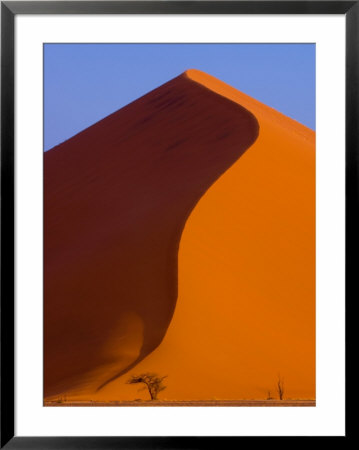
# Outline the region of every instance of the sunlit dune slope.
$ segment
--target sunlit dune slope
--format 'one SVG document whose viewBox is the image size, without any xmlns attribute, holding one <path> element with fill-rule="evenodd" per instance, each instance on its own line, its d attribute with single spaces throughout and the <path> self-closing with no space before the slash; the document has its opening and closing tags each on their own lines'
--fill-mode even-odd
<svg viewBox="0 0 359 450">
<path fill-rule="evenodd" d="M 130 372 L 136 374 L 147 371 L 168 375 L 166 382 L 167 388 L 159 397 L 166 399 L 240 399 L 276 397 L 276 384 L 278 375 L 284 378 L 285 398 L 315 398 L 315 133 L 302 125 L 204 73 L 192 70 L 186 73 L 188 79 L 243 106 L 257 118 L 260 128 L 258 140 L 211 187 L 196 206 L 186 223 L 179 247 L 179 295 L 173 319 L 161 345 Z M 128 373 L 99 391 L 96 398 L 105 400 L 147 398 L 146 392 L 137 392 L 136 386 L 125 384 Z"/>
<path fill-rule="evenodd" d="M 117 377 L 134 366 L 161 343 L 172 317 L 177 298 L 177 255 L 181 233 L 191 211 L 209 187 L 251 146 L 258 136 L 258 122 L 254 116 L 236 102 L 222 96 L 183 74 L 151 92 L 46 153 L 44 159 L 44 393 L 47 398 L 62 395 L 83 395 L 87 398 L 117 389 L 120 384 Z M 182 343 L 191 353 L 193 335 Z M 194 297 L 184 299 L 184 308 L 188 309 L 187 301 L 203 301 Z M 183 330 L 174 333 L 180 340 L 187 327 L 186 323 Z M 197 314 L 198 304 L 193 306 L 193 315 Z M 162 361 L 161 370 L 166 367 L 166 361 Z M 183 283 L 188 289 L 188 281 L 184 278 Z M 188 264 L 196 263 L 191 256 Z M 195 318 L 189 317 L 190 326 Z M 201 273 L 196 280 L 201 283 Z"/>
</svg>

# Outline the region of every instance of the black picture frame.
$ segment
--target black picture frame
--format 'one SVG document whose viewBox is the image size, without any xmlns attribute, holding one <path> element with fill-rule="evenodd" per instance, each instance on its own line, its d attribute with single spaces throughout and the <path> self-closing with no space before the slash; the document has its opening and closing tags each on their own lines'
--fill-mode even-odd
<svg viewBox="0 0 359 450">
<path fill-rule="evenodd" d="M 336 14 L 345 15 L 346 25 L 346 241 L 346 356 L 354 335 L 349 335 L 348 321 L 351 306 L 359 298 L 357 283 L 357 264 L 359 219 L 358 221 L 359 163 L 359 1 L 233 1 L 27 1 L 1 1 L 1 205 L 1 438 L 0 447 L 8 449 L 181 449 L 196 449 L 221 446 L 231 448 L 239 444 L 240 437 L 113 437 L 36 437 L 14 436 L 15 413 L 14 404 L 14 252 L 14 156 L 14 21 L 17 14 L 324 14 Z M 350 366 L 346 357 L 346 439 L 350 436 L 350 418 L 349 414 L 350 392 L 349 386 Z"/>
</svg>

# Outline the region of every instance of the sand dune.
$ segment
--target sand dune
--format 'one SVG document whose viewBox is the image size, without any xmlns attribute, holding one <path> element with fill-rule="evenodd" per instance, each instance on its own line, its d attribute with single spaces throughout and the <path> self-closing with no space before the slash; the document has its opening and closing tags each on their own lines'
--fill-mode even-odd
<svg viewBox="0 0 359 450">
<path fill-rule="evenodd" d="M 190 71 L 186 74 L 193 81 L 243 106 L 255 115 L 260 125 L 259 137 L 240 159 L 213 184 L 196 206 L 186 223 L 179 249 L 179 295 L 174 315 L 162 344 L 129 373 L 155 371 L 169 376 L 166 380 L 167 388 L 160 396 L 163 400 L 207 400 L 266 399 L 270 390 L 271 396 L 277 397 L 275 389 L 278 373 L 285 379 L 285 398 L 302 399 L 315 399 L 315 133 L 289 118 L 211 77 L 198 71 Z M 121 377 L 96 394 L 77 395 L 78 399 L 119 400 L 147 399 L 146 392 L 138 392 L 135 386 L 125 384 L 128 374 Z"/>
<path fill-rule="evenodd" d="M 178 249 L 183 229 L 192 210 L 211 185 L 256 141 L 259 129 L 256 117 L 235 99 L 225 96 L 196 79 L 198 72 L 186 72 L 44 154 L 44 395 L 48 398 L 64 395 L 90 397 L 121 397 L 121 374 L 136 366 L 162 342 L 175 310 L 178 292 Z M 213 253 L 199 262 L 190 253 L 198 255 L 198 245 L 204 245 L 213 221 L 202 208 L 187 224 L 184 240 L 181 244 L 180 264 L 187 267 L 180 268 L 180 293 L 181 311 L 190 318 L 172 326 L 173 331 L 190 356 L 178 373 L 191 371 L 192 358 L 202 360 L 202 350 L 193 345 L 192 324 L 197 320 L 195 332 L 212 333 L 203 321 L 209 311 L 218 310 L 220 315 L 227 296 L 227 285 L 221 287 L 224 298 L 202 311 L 201 303 L 206 299 L 211 279 L 202 280 L 202 272 L 192 272 L 193 264 L 205 264 L 200 270 L 227 257 L 210 243 Z M 165 351 L 165 359 L 156 365 L 156 370 L 167 370 L 167 353 L 171 345 Z M 212 213 L 222 216 L 222 203 L 212 203 Z M 222 233 L 227 234 L 225 228 L 218 236 L 217 246 L 223 245 Z M 191 290 L 192 276 L 198 284 Z M 203 296 L 199 299 L 197 289 L 203 289 Z M 215 366 L 220 363 L 213 354 Z M 131 388 L 125 396 L 134 394 Z M 230 270 L 237 271 L 236 263 Z M 207 364 L 207 355 L 202 364 Z"/>
<path fill-rule="evenodd" d="M 45 331 L 49 343 L 45 348 L 45 378 L 48 396 L 66 393 L 68 400 L 124 401 L 138 398 L 147 399 L 147 392 L 137 392 L 136 386 L 125 384 L 129 374 L 150 371 L 166 375 L 167 388 L 159 397 L 164 400 L 217 400 L 266 399 L 269 391 L 276 397 L 275 386 L 279 372 L 285 382 L 285 399 L 315 399 L 315 132 L 204 73 L 192 70 L 149 94 L 155 100 L 162 119 L 137 112 L 154 106 L 146 96 L 93 127 L 104 131 L 100 139 L 89 129 L 45 156 L 45 195 L 47 203 L 45 228 L 47 232 L 45 263 L 47 268 Z M 177 228 L 173 240 L 166 234 L 171 215 L 182 206 L 180 199 L 193 192 L 192 203 L 181 210 L 184 227 L 178 254 L 178 298 L 176 303 L 176 262 L 154 263 L 152 258 L 163 238 L 173 243 L 181 234 Z M 158 177 L 158 165 L 164 178 L 157 191 L 164 191 L 163 186 L 187 184 L 180 191 L 170 190 L 163 210 L 168 210 L 168 221 L 164 227 L 149 220 L 162 210 L 162 203 L 153 215 L 153 192 L 139 190 L 145 179 L 147 185 Z M 127 373 L 97 391 L 95 387 L 132 363 L 141 353 L 146 317 L 161 330 L 153 342 L 165 336 L 160 345 Z M 173 86 L 180 87 L 176 99 L 187 92 L 191 106 L 185 109 L 181 102 L 165 104 L 157 98 L 165 86 L 173 97 Z M 156 242 L 142 242 L 132 260 L 131 248 L 136 240 L 128 238 L 130 229 L 145 240 L 147 236 L 156 236 Z M 146 299 L 157 290 L 164 293 L 154 300 L 155 314 L 142 309 L 141 296 Z M 212 162 L 205 187 L 198 187 L 202 164 Z M 82 352 L 75 375 L 66 373 L 64 367 Z M 147 284 L 158 278 L 171 279 L 171 286 L 164 288 Z M 121 190 L 127 181 L 136 192 L 129 199 Z M 147 165 L 138 176 L 138 183 L 130 183 L 144 158 Z M 191 140 L 183 142 L 168 152 L 163 151 L 190 134 Z M 72 220 L 72 196 L 76 194 L 77 216 Z M 122 136 L 134 121 L 138 124 L 126 140 Z M 144 254 L 152 256 L 137 269 L 133 269 Z M 123 160 L 129 149 L 136 152 L 124 166 Z M 132 204 L 139 191 L 143 195 L 143 204 Z M 109 210 L 116 217 L 112 226 L 104 212 Z M 79 264 L 86 267 L 79 280 L 76 270 Z M 216 155 L 227 158 L 220 168 Z M 198 165 L 187 175 L 188 168 L 198 159 Z M 142 144 L 151 154 L 138 149 L 144 133 Z M 143 274 L 153 266 L 153 271 L 147 278 Z M 165 274 L 165 267 L 171 267 L 171 276 Z M 58 219 L 65 228 L 56 229 Z M 185 132 L 176 131 L 181 123 Z M 114 204 L 127 205 L 116 210 Z M 174 176 L 181 160 L 181 170 Z M 255 141 L 258 120 L 259 136 Z M 150 166 L 153 176 L 146 174 Z M 165 177 L 163 167 L 169 168 Z M 103 173 L 108 173 L 102 184 Z M 223 136 L 217 142 L 214 136 Z M 83 185 L 83 194 L 77 192 Z"/>
</svg>

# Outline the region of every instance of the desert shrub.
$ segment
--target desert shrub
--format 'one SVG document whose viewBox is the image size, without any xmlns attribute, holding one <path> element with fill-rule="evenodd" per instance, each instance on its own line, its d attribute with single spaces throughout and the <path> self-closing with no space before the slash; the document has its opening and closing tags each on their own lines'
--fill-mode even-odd
<svg viewBox="0 0 359 450">
<path fill-rule="evenodd" d="M 155 373 L 144 373 L 140 375 L 132 375 L 130 379 L 127 382 L 127 384 L 144 384 L 143 388 L 139 389 L 142 390 L 147 389 L 149 393 L 152 400 L 157 400 L 157 395 L 167 387 L 163 385 L 163 381 L 167 376 L 160 377 Z"/>
</svg>

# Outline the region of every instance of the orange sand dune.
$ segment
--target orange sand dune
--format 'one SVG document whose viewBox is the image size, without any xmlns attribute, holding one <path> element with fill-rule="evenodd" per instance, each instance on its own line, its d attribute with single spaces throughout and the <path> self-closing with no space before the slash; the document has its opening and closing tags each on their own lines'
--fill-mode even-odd
<svg viewBox="0 0 359 450">
<path fill-rule="evenodd" d="M 160 394 L 160 398 L 171 400 L 220 399 L 260 399 L 276 395 L 275 389 L 278 373 L 285 379 L 285 398 L 315 398 L 315 133 L 302 125 L 206 74 L 191 69 L 181 78 L 201 89 L 201 94 L 205 97 L 215 93 L 244 107 L 257 118 L 260 129 L 258 139 L 205 193 L 187 220 L 180 242 L 178 266 L 178 299 L 173 317 L 162 344 L 132 369 L 97 392 L 89 388 L 84 391 L 70 389 L 62 392 L 68 399 L 105 400 L 128 400 L 147 397 L 146 392 L 137 392 L 136 386 L 125 384 L 129 374 L 150 371 L 169 376 L 166 380 L 167 389 Z M 223 112 L 214 117 L 210 127 L 224 126 L 230 115 L 222 116 Z M 216 143 L 216 151 L 223 151 L 232 140 L 237 140 L 232 130 L 226 141 Z M 109 346 L 114 355 L 120 348 L 118 334 L 114 331 Z M 128 330 L 142 329 L 133 317 L 126 322 Z M 100 365 L 98 378 L 103 379 L 102 369 Z M 210 116 L 214 113 L 213 106 L 207 111 Z M 221 103 L 217 96 L 215 102 Z"/>
<path fill-rule="evenodd" d="M 117 392 L 119 376 L 133 367 L 160 344 L 170 323 L 177 300 L 177 259 L 180 237 L 189 214 L 204 193 L 252 144 L 258 136 L 258 123 L 254 116 L 239 104 L 212 91 L 185 75 L 181 75 L 89 128 L 76 136 L 46 153 L 44 157 L 44 332 L 44 393 L 47 398 L 69 393 L 88 397 L 97 394 Z M 188 336 L 187 348 L 191 347 L 192 336 Z"/>
<path fill-rule="evenodd" d="M 249 150 L 206 192 L 188 219 L 181 240 L 179 252 L 179 295 L 173 319 L 161 345 L 129 373 L 152 371 L 167 375 L 167 389 L 159 396 L 164 399 L 262 399 L 270 395 L 276 397 L 276 382 L 279 373 L 284 379 L 285 387 L 284 397 L 302 399 L 315 398 L 315 133 L 302 125 L 206 74 L 191 69 L 186 74 L 189 79 L 241 105 L 254 114 L 260 125 L 259 137 Z M 128 374 L 118 379 L 90 398 L 103 400 L 147 398 L 146 392 L 137 392 L 136 386 L 125 384 Z"/>
</svg>

